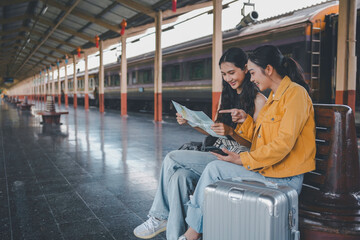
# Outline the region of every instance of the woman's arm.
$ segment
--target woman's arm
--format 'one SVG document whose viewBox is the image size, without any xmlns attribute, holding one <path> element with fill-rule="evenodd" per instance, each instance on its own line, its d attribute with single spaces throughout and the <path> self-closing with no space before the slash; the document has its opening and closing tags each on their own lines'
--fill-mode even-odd
<svg viewBox="0 0 360 240">
<path fill-rule="evenodd" d="M 178 123 L 178 124 L 183 125 L 184 125 L 188 124 L 187 120 L 183 118 L 181 114 L 180 113 L 176 113 L 176 119 Z M 205 135 L 210 135 L 207 132 L 202 129 L 198 127 L 194 127 L 194 129 L 195 129 L 201 133 Z"/>
<path fill-rule="evenodd" d="M 262 135 L 260 132 L 257 140 L 259 143 L 256 149 L 250 152 L 244 153 L 240 153 L 241 160 L 244 165 L 246 165 L 249 170 L 258 169 L 274 165 L 283 160 L 292 150 L 304 126 L 311 116 L 310 116 L 312 105 L 305 90 L 301 87 L 295 87 L 286 91 L 282 98 L 283 103 L 279 103 L 278 110 L 284 113 L 281 117 L 279 124 L 273 123 L 269 120 L 271 122 L 263 122 L 262 127 Z M 261 144 L 263 138 L 268 138 L 272 136 L 261 136 L 264 134 L 270 134 L 271 132 L 275 135 L 271 138 L 269 142 L 265 144 Z"/>
<path fill-rule="evenodd" d="M 254 116 L 253 117 L 253 118 L 255 122 L 260 111 L 263 107 L 265 104 L 267 100 L 267 99 L 263 94 L 259 92 L 256 97 L 254 102 L 255 106 Z"/>
<path fill-rule="evenodd" d="M 216 134 L 220 135 L 225 136 L 229 135 L 230 136 L 236 141 L 242 145 L 247 147 L 250 148 L 251 144 L 249 141 L 236 134 L 234 129 L 227 125 L 222 123 L 216 123 L 212 125 L 211 128 Z"/>
</svg>

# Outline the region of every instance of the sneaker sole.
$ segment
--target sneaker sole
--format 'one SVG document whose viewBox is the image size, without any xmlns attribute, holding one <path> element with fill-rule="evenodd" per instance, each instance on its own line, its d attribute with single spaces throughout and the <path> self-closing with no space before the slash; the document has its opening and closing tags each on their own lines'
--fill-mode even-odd
<svg viewBox="0 0 360 240">
<path fill-rule="evenodd" d="M 165 228 L 159 230 L 151 235 L 145 236 L 139 236 L 134 232 L 133 232 L 136 237 L 138 238 L 145 239 L 150 239 L 163 232 L 166 231 L 166 227 L 163 227 Z"/>
</svg>

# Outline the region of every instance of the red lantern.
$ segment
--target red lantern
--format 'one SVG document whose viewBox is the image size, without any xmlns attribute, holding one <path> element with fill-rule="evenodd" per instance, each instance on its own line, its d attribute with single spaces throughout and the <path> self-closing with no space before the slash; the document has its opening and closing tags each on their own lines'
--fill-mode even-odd
<svg viewBox="0 0 360 240">
<path fill-rule="evenodd" d="M 96 35 L 95 38 L 95 43 L 97 49 L 99 46 L 99 41 L 100 39 L 98 35 Z"/>
<path fill-rule="evenodd" d="M 121 25 L 121 35 L 124 35 L 126 26 L 127 26 L 127 23 L 125 19 L 123 19 L 120 25 Z"/>
<path fill-rule="evenodd" d="M 176 12 L 177 4 L 177 0 L 172 0 L 172 11 L 175 12 Z"/>
<path fill-rule="evenodd" d="M 81 55 L 81 48 L 79 46 L 77 49 L 77 54 L 79 58 Z"/>
</svg>

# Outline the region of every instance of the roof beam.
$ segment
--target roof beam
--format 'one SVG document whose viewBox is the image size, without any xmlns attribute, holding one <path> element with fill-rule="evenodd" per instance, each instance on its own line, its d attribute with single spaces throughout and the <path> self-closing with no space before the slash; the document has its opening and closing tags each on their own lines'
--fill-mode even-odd
<svg viewBox="0 0 360 240">
<path fill-rule="evenodd" d="M 33 34 L 37 35 L 41 37 L 45 36 L 44 35 L 43 33 L 35 30 L 34 29 L 32 30 L 28 27 L 22 27 L 11 31 L 18 32 L 22 31 L 29 32 L 31 31 L 31 34 Z M 58 43 L 59 43 L 63 45 L 66 45 L 72 48 L 76 49 L 78 46 L 75 45 L 68 42 L 63 41 L 59 39 L 51 37 L 50 37 L 47 39 Z M 0 37 L 2 33 L 0 31 Z M 5 34 L 9 32 L 5 32 L 4 36 Z"/>
<path fill-rule="evenodd" d="M 82 11 L 80 11 L 75 9 L 70 13 L 76 17 L 78 17 L 91 22 L 98 25 L 117 33 L 118 33 L 120 29 L 121 29 L 119 25 L 113 25 L 98 18 L 92 16 Z M 66 6 L 54 1 L 55 0 L 48 0 L 46 1 L 42 0 L 47 4 L 59 9 L 64 10 L 62 11 L 66 11 L 71 7 Z"/>
<path fill-rule="evenodd" d="M 63 55 L 72 55 L 72 53 L 69 53 L 60 49 L 59 49 L 45 45 L 43 45 L 43 47 L 59 53 Z"/>
<path fill-rule="evenodd" d="M 32 17 L 28 14 L 23 14 L 25 15 L 11 17 L 9 18 L 1 18 L 0 20 L 0 24 L 2 24 L 2 25 L 11 23 L 16 22 L 22 21 L 28 19 L 29 19 Z"/>
<path fill-rule="evenodd" d="M 175 13 L 171 10 L 169 10 L 163 11 L 163 18 L 167 18 L 173 16 L 175 16 L 187 13 L 191 11 L 207 7 L 213 6 L 213 2 L 212 1 L 208 1 L 206 2 L 200 3 L 186 6 L 181 8 L 177 8 Z"/>
<path fill-rule="evenodd" d="M 48 57 L 52 58 L 56 60 L 57 58 L 57 57 L 48 53 L 42 52 L 43 51 L 38 51 L 38 53 Z"/>
<path fill-rule="evenodd" d="M 82 0 L 76 0 L 69 9 L 56 24 L 50 31 L 47 35 L 42 41 L 31 53 L 26 59 L 22 65 L 18 68 L 14 74 L 15 77 L 17 73 L 18 73 L 25 64 L 31 57 L 46 41 L 52 34 L 60 25 L 66 18 L 71 12 L 79 3 Z"/>
<path fill-rule="evenodd" d="M 15 33 L 19 33 L 27 30 L 27 28 L 25 27 L 21 27 L 19 28 L 13 29 L 5 31 L 1 31 L 0 34 L 0 36 L 4 36 L 9 35 Z"/>
<path fill-rule="evenodd" d="M 18 35 L 18 36 L 6 39 L 0 40 L 0 44 L 1 44 L 14 41 L 20 40 L 24 40 L 26 38 L 23 36 Z"/>
<path fill-rule="evenodd" d="M 136 12 L 140 12 L 145 14 L 153 18 L 155 18 L 155 14 L 157 13 L 150 8 L 132 0 L 114 0 L 117 2 L 136 11 Z"/>
<path fill-rule="evenodd" d="M 57 30 L 59 30 L 83 39 L 90 42 L 95 43 L 94 37 L 91 37 L 82 33 L 78 33 L 77 31 L 73 30 L 70 29 L 65 27 L 59 26 L 58 25 Z M 43 24 L 51 27 L 55 27 L 55 24 L 50 21 L 49 21 L 45 19 L 39 19 L 39 22 Z"/>
<path fill-rule="evenodd" d="M 26 2 L 29 2 L 29 0 L 13 0 L 9 1 L 1 1 L 0 3 L 0 7 L 2 7 L 12 5 L 18 4 Z"/>
</svg>

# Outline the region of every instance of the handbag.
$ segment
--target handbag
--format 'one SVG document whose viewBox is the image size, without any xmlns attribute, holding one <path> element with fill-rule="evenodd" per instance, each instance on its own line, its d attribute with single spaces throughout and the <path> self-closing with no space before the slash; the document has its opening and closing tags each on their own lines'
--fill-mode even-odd
<svg viewBox="0 0 360 240">
<path fill-rule="evenodd" d="M 238 153 L 239 154 L 240 152 L 249 151 L 249 148 L 246 147 L 240 144 L 234 140 L 227 139 L 214 137 L 210 135 L 204 138 L 203 142 L 191 142 L 183 144 L 178 150 L 190 150 L 207 152 L 209 151 L 213 151 L 223 155 L 228 155 L 221 151 L 221 149 L 225 147 L 227 149 L 232 152 Z"/>
<path fill-rule="evenodd" d="M 249 151 L 249 148 L 238 143 L 237 141 L 228 139 L 220 138 L 218 138 L 213 145 L 213 146 L 218 148 L 220 149 L 225 148 L 230 151 L 238 154 L 242 152 Z"/>
</svg>

